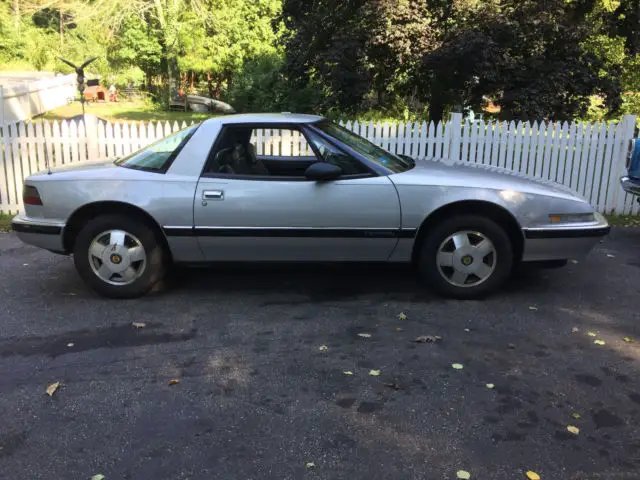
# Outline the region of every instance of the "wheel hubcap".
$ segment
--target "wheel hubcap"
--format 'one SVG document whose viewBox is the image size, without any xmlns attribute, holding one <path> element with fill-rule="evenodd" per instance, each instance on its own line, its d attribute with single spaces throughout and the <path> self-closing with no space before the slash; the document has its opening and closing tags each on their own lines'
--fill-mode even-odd
<svg viewBox="0 0 640 480">
<path fill-rule="evenodd" d="M 90 266 L 95 274 L 102 280 L 113 285 L 127 285 L 132 283 L 142 275 L 146 267 L 146 253 L 139 239 L 130 233 L 120 230 L 110 230 L 101 233 L 95 237 L 91 243 L 88 254 Z"/>
<path fill-rule="evenodd" d="M 447 282 L 457 287 L 474 287 L 486 281 L 493 273 L 495 269 L 497 258 L 496 250 L 490 239 L 480 232 L 468 231 L 461 231 L 448 236 L 440 245 L 437 255 L 437 266 L 440 273 Z"/>
</svg>

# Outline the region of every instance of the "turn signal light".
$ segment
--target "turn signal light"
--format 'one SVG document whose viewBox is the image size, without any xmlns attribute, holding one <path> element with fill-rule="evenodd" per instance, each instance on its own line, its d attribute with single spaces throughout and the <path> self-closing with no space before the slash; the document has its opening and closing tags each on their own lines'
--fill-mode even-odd
<svg viewBox="0 0 640 480">
<path fill-rule="evenodd" d="M 42 201 L 39 194 L 38 190 L 33 186 L 25 185 L 23 189 L 23 203 L 30 205 L 42 205 Z"/>
</svg>

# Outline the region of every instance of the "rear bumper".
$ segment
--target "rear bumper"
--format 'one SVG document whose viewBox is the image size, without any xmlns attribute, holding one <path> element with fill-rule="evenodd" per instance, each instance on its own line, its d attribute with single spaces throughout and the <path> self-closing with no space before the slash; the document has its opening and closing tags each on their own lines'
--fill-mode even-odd
<svg viewBox="0 0 640 480">
<path fill-rule="evenodd" d="M 623 176 L 620 180 L 621 185 L 624 191 L 633 195 L 640 196 L 640 179 L 632 178 L 627 176 Z"/>
<path fill-rule="evenodd" d="M 596 243 L 610 232 L 610 227 L 603 216 L 596 213 L 596 222 L 588 225 L 570 226 L 560 226 L 556 227 L 523 229 L 525 239 L 523 257 L 524 262 L 532 261 L 561 260 L 582 257 L 589 253 Z"/>
<path fill-rule="evenodd" d="M 20 240 L 31 245 L 58 253 L 66 253 L 63 244 L 63 234 L 64 224 L 53 222 L 47 222 L 36 219 L 32 219 L 21 214 L 13 218 L 12 223 L 12 228 Z"/>
</svg>

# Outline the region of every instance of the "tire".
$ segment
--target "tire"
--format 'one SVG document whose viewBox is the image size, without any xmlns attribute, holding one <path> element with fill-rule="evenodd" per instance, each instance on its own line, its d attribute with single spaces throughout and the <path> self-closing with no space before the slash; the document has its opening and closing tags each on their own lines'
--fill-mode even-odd
<svg viewBox="0 0 640 480">
<path fill-rule="evenodd" d="M 460 215 L 448 219 L 433 227 L 426 235 L 419 254 L 418 265 L 422 276 L 435 291 L 443 296 L 460 299 L 474 299 L 484 297 L 496 291 L 510 276 L 514 262 L 512 244 L 505 230 L 492 220 L 481 216 L 471 215 Z"/>
<path fill-rule="evenodd" d="M 152 229 L 139 219 L 116 214 L 101 215 L 88 222 L 77 235 L 73 252 L 75 267 L 82 279 L 101 295 L 112 298 L 135 298 L 147 294 L 164 276 L 166 268 L 166 254 L 160 240 Z"/>
</svg>

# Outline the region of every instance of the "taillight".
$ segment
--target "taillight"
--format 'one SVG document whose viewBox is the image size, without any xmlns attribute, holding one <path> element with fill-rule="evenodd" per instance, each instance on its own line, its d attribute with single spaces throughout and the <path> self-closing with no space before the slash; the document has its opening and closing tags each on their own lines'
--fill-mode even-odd
<svg viewBox="0 0 640 480">
<path fill-rule="evenodd" d="M 38 190 L 33 186 L 25 185 L 23 189 L 23 203 L 30 205 L 42 205 L 42 201 L 39 194 Z"/>
</svg>

